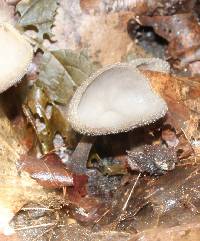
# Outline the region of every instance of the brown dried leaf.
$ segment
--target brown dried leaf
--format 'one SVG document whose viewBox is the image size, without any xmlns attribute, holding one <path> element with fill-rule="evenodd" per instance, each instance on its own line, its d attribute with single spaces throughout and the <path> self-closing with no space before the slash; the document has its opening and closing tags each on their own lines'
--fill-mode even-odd
<svg viewBox="0 0 200 241">
<path fill-rule="evenodd" d="M 184 94 L 183 91 L 184 80 L 187 81 L 188 79 L 188 83 L 185 83 L 185 88 L 190 88 L 190 83 L 192 86 L 192 80 L 191 80 L 187 78 L 174 76 L 157 72 L 147 71 L 143 71 L 143 72 L 149 79 L 153 88 L 159 93 L 161 94 L 166 101 L 168 105 L 169 110 L 169 114 L 168 118 L 172 119 L 175 128 L 180 130 L 184 125 L 184 122 L 190 118 L 190 113 L 188 109 L 183 100 L 182 95 Z"/>
<path fill-rule="evenodd" d="M 200 133 L 199 132 L 199 126 L 200 114 L 198 110 L 200 105 L 197 98 L 200 93 L 200 81 L 199 77 L 183 77 L 175 76 L 153 72 L 147 71 L 142 72 L 149 78 L 154 89 L 158 91 L 164 98 L 168 104 L 169 112 L 167 116 L 165 124 L 175 128 L 177 134 L 183 136 L 179 136 L 180 142 L 176 149 L 184 149 L 185 153 L 181 153 L 181 157 L 185 157 L 194 153 L 198 154 L 200 150 L 200 146 L 198 142 Z"/>
<path fill-rule="evenodd" d="M 64 49 L 68 48 L 73 49 L 86 49 L 89 56 L 91 56 L 93 61 L 98 63 L 101 65 L 111 64 L 120 61 L 125 58 L 129 55 L 145 57 L 146 53 L 131 40 L 128 35 L 127 30 L 127 21 L 134 15 L 133 12 L 113 13 L 108 15 L 104 14 L 97 16 L 87 15 L 80 9 L 79 0 L 68 1 L 61 0 L 56 17 L 55 27 L 53 29 L 55 43 L 50 43 L 46 41 L 45 44 L 48 48 L 53 49 Z"/>
<path fill-rule="evenodd" d="M 30 122 L 37 136 L 41 149 L 42 153 L 45 154 L 54 149 L 55 139 L 56 134 L 60 134 L 64 138 L 65 144 L 69 147 L 74 146 L 77 142 L 75 133 L 72 129 L 68 122 L 64 112 L 60 109 L 58 105 L 55 105 L 43 87 L 40 87 L 40 82 L 36 81 L 34 85 L 29 90 L 23 105 L 23 111 L 26 117 L 28 122 Z"/>
<path fill-rule="evenodd" d="M 7 235 L 0 234 L 0 240 L 3 241 L 21 241 L 19 237 L 15 234 L 7 236 Z"/>
<path fill-rule="evenodd" d="M 93 241 L 115 241 L 116 239 L 119 241 L 128 241 L 131 236 L 131 234 L 125 232 L 109 231 L 106 230 L 104 231 L 95 232 L 88 228 L 75 222 L 74 219 L 66 217 L 66 214 L 61 212 L 57 212 L 57 216 L 59 213 L 59 220 L 55 220 L 55 214 L 51 215 L 47 213 L 46 219 L 37 218 L 37 215 L 34 219 L 30 220 L 31 210 L 26 214 L 27 220 L 24 221 L 19 215 L 17 224 L 23 227 L 27 227 L 27 229 L 20 231 L 18 234 L 20 241 L 27 241 L 27 236 L 29 241 L 49 240 L 50 239 L 53 241 L 58 241 L 56 240 L 63 241 L 69 240 L 78 241 L 82 240 Z M 31 223 L 41 225 L 40 229 L 36 227 L 29 228 Z M 54 225 L 45 227 L 45 223 L 56 223 L 56 221 L 58 225 Z M 2 241 L 8 241 L 7 239 Z M 13 241 L 15 240 L 10 240 Z"/>
<path fill-rule="evenodd" d="M 186 14 L 178 14 L 170 16 L 155 16 L 151 17 L 147 16 L 140 16 L 138 20 L 142 25 L 149 26 L 153 27 L 155 32 L 159 35 L 166 39 L 169 43 L 167 54 L 174 60 L 180 59 L 182 66 L 189 64 L 193 67 L 193 62 L 200 61 L 200 27 L 198 21 L 196 17 L 190 13 Z M 199 73 L 198 69 L 194 73 L 195 68 L 193 68 L 193 74 Z"/>
<path fill-rule="evenodd" d="M 122 1 L 116 0 L 81 0 L 80 3 L 82 9 L 87 12 L 91 12 L 100 13 L 118 11 L 125 11 L 127 10 L 132 11 L 137 14 L 147 13 L 150 14 L 154 13 L 155 14 L 173 13 L 177 11 L 178 10 L 180 11 L 184 9 L 191 9 L 194 5 L 194 1 L 192 0 L 185 0 L 181 1 L 181 3 L 177 0 L 171 0 L 167 1 L 163 0 L 139 0 L 141 1 L 135 0 L 120 0 Z"/>
<path fill-rule="evenodd" d="M 104 211 L 105 213 L 105 208 L 99 200 L 93 197 L 84 197 L 79 200 L 79 202 L 74 203 L 70 205 L 70 212 L 71 212 L 73 217 L 78 221 L 85 224 L 93 223 L 95 221 L 101 216 Z"/>
<path fill-rule="evenodd" d="M 198 197 L 200 191 L 199 186 L 199 165 L 189 165 L 187 166 L 183 166 L 177 167 L 173 171 L 169 172 L 165 175 L 156 180 L 151 179 L 146 186 L 144 191 L 138 184 L 138 188 L 135 192 L 133 197 L 132 204 L 127 208 L 132 214 L 136 211 L 136 220 L 130 225 L 135 225 L 135 229 L 142 230 L 152 227 L 162 227 L 162 223 L 164 222 L 163 226 L 168 227 L 189 223 L 193 220 L 199 221 L 199 217 L 198 212 L 199 208 Z M 144 225 L 144 220 L 148 220 L 151 219 L 151 223 Z M 143 195 L 144 200 L 137 191 L 137 190 Z M 143 211 L 139 211 L 142 207 Z M 143 202 L 143 205 L 140 204 Z"/>
<path fill-rule="evenodd" d="M 142 232 L 132 237 L 129 241 L 140 241 L 142 238 L 142 241 L 161 241 L 159 240 L 166 241 L 175 241 L 173 240 L 180 241 L 187 241 L 191 240 L 192 241 L 196 241 L 199 239 L 200 231 L 200 227 L 199 223 L 191 223 L 187 225 L 181 225 L 170 228 L 153 228 L 153 229 Z"/>
<path fill-rule="evenodd" d="M 46 155 L 39 159 L 34 158 L 36 157 L 26 156 L 27 155 L 22 156 L 20 162 L 18 162 L 18 170 L 21 171 L 25 171 L 29 173 L 31 177 L 37 181 L 38 183 L 44 187 L 49 188 L 53 188 L 53 189 L 57 188 L 59 189 L 66 186 L 71 186 L 74 184 L 73 181 L 73 177 L 72 173 L 68 170 L 67 170 L 65 166 L 61 161 L 61 160 L 56 154 L 52 153 Z"/>
<path fill-rule="evenodd" d="M 171 170 L 175 168 L 175 164 L 177 160 L 176 152 L 174 148 L 167 148 L 160 145 L 145 145 L 140 152 L 132 151 L 128 151 L 128 164 L 132 170 L 135 170 L 141 172 L 145 172 L 150 173 L 150 175 L 154 174 L 154 175 L 158 174 L 163 174 L 167 171 Z"/>
<path fill-rule="evenodd" d="M 62 163 L 58 155 L 54 153 L 50 153 L 43 156 L 42 158 L 38 159 L 34 157 L 30 156 L 23 155 L 18 163 L 17 168 L 18 166 L 18 171 L 24 171 L 29 173 L 30 177 L 37 181 L 39 185 L 45 188 L 50 189 L 59 189 L 63 188 L 68 187 L 68 189 L 63 189 L 65 194 L 67 190 L 68 200 L 73 203 L 75 202 L 77 203 L 81 202 L 82 199 L 87 193 L 86 185 L 88 181 L 88 176 L 83 174 L 79 174 L 73 173 Z"/>
<path fill-rule="evenodd" d="M 195 165 L 193 164 L 178 167 L 165 175 L 163 175 L 158 178 L 151 178 L 149 177 L 137 179 L 130 178 L 129 184 L 125 183 L 124 187 L 122 186 L 115 195 L 115 197 L 111 205 L 108 213 L 101 219 L 101 224 L 111 223 L 120 230 L 121 229 L 129 231 L 135 231 L 139 233 L 146 230 L 158 228 L 168 228 L 200 221 L 199 214 L 199 199 L 198 197 L 200 192 L 199 185 L 199 164 Z"/>
<path fill-rule="evenodd" d="M 1 165 L 0 174 L 1 178 L 0 193 L 0 232 L 10 232 L 10 229 L 8 228 L 8 224 L 18 210 L 25 204 L 31 201 L 38 202 L 42 202 L 46 200 L 51 201 L 56 198 L 60 200 L 63 198 L 57 196 L 54 192 L 47 192 L 26 174 L 24 173 L 19 174 L 16 167 L 16 162 L 21 154 L 25 153 L 24 148 L 20 144 L 16 135 L 12 128 L 10 123 L 1 110 L 0 111 L 0 143 L 1 141 L 0 156 Z"/>
<path fill-rule="evenodd" d="M 146 11 L 150 11 L 151 8 L 154 4 L 154 6 L 156 9 L 155 4 L 158 3 L 154 0 L 150 2 L 148 2 L 145 0 L 138 1 L 136 0 L 131 1 L 125 0 L 126 1 L 108 0 L 94 0 L 96 1 L 90 0 L 81 0 L 80 3 L 81 8 L 86 12 L 88 13 L 89 12 L 102 13 L 118 11 L 122 10 L 126 11 L 126 10 L 135 12 L 137 14 L 141 13 L 145 13 Z"/>
</svg>

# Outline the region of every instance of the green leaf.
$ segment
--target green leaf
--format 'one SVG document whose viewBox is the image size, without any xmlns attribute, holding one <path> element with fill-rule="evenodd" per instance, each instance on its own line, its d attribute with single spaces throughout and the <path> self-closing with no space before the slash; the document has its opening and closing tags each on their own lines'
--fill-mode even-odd
<svg viewBox="0 0 200 241">
<path fill-rule="evenodd" d="M 16 7 L 16 11 L 20 13 L 19 25 L 23 27 L 27 27 L 34 26 L 37 28 L 38 32 L 38 40 L 41 42 L 43 39 L 43 37 L 46 33 L 50 38 L 52 36 L 51 29 L 53 25 L 54 21 L 54 19 L 58 5 L 56 0 L 23 0 L 18 3 Z"/>
<path fill-rule="evenodd" d="M 42 59 L 40 68 L 39 81 L 39 85 L 46 89 L 49 96 L 50 96 L 51 100 L 57 103 L 62 104 L 67 104 L 69 100 L 73 94 L 75 89 L 95 70 L 95 67 L 82 52 L 77 53 L 70 50 L 56 50 L 58 51 L 45 52 Z"/>
<path fill-rule="evenodd" d="M 86 78 L 88 78 L 91 73 L 94 72 L 95 68 L 93 64 L 89 61 L 87 56 L 82 52 L 79 53 L 71 51 L 72 50 L 56 50 L 58 51 L 53 51 L 52 53 L 54 56 L 63 66 L 68 72 L 78 87 Z"/>
<path fill-rule="evenodd" d="M 39 81 L 39 85 L 47 90 L 48 93 L 52 101 L 63 104 L 66 104 L 73 94 L 75 87 L 76 89 L 76 84 L 68 73 L 63 66 L 50 52 L 45 52 L 43 56 L 42 61 L 40 66 Z"/>
</svg>

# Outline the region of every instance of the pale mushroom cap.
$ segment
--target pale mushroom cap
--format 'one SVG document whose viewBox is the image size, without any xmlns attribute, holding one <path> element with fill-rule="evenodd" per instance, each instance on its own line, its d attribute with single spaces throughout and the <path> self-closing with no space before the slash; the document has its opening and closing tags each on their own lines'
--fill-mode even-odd
<svg viewBox="0 0 200 241">
<path fill-rule="evenodd" d="M 32 48 L 30 44 L 12 25 L 5 23 L 1 23 L 0 26 L 0 93 L 1 93 L 18 82 L 24 76 L 28 69 L 29 65 L 31 62 L 33 56 L 33 52 Z"/>
<path fill-rule="evenodd" d="M 6 0 L 0 0 L 0 23 L 14 23 L 14 8 L 10 6 L 8 6 L 7 2 L 4 1 Z"/>
<path fill-rule="evenodd" d="M 164 116 L 167 110 L 167 106 L 164 100 L 153 91 L 147 79 L 136 69 L 129 64 L 116 64 L 102 69 L 93 75 L 80 86 L 75 93 L 70 103 L 69 110 L 69 120 L 73 128 L 80 133 L 91 135 L 100 135 L 123 132 L 151 123 Z"/>
<path fill-rule="evenodd" d="M 135 67 L 139 69 L 146 70 L 156 71 L 164 73 L 170 73 L 170 66 L 168 62 L 159 58 L 138 58 L 131 60 L 131 62 L 130 63 Z"/>
</svg>

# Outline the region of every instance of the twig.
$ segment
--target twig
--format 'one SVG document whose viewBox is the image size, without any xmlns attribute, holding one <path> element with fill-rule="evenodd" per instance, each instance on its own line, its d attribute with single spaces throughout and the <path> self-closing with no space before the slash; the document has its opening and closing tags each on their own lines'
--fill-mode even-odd
<svg viewBox="0 0 200 241">
<path fill-rule="evenodd" d="M 49 208 L 43 208 L 39 207 L 31 208 L 26 207 L 28 208 L 25 207 L 20 210 L 27 211 L 33 211 L 31 210 L 35 211 L 33 210 L 37 211 L 40 210 L 43 211 L 41 210 L 45 211 L 49 211 L 54 212 L 54 210 Z"/>
<path fill-rule="evenodd" d="M 67 195 L 67 187 L 65 186 L 62 188 L 63 192 L 63 199 L 65 199 Z"/>
<path fill-rule="evenodd" d="M 14 228 L 15 231 L 28 230 L 29 229 L 38 228 L 52 226 L 56 225 L 58 223 L 44 223 L 46 224 L 32 225 L 19 228 Z"/>
<path fill-rule="evenodd" d="M 141 175 L 141 173 L 139 173 L 134 183 L 128 196 L 125 203 L 124 204 L 122 208 L 122 211 L 117 221 L 117 224 L 119 224 L 122 220 L 124 214 L 128 205 L 128 201 L 129 202 L 132 195 L 136 186 Z"/>
<path fill-rule="evenodd" d="M 134 184 L 128 196 L 126 201 L 123 206 L 122 211 L 125 211 L 127 207 L 129 201 L 131 197 L 136 186 L 141 175 L 141 173 L 138 174 L 140 175 L 138 175 Z"/>
<path fill-rule="evenodd" d="M 101 216 L 100 218 L 96 220 L 93 226 L 93 229 L 95 225 L 98 224 L 98 223 L 106 214 L 110 212 L 110 209 L 107 209 Z"/>
<path fill-rule="evenodd" d="M 187 135 L 183 129 L 182 127 L 181 130 L 183 134 L 188 142 L 192 150 L 194 156 L 195 164 L 196 162 L 196 157 L 197 159 L 196 153 L 194 149 L 192 144 Z"/>
</svg>

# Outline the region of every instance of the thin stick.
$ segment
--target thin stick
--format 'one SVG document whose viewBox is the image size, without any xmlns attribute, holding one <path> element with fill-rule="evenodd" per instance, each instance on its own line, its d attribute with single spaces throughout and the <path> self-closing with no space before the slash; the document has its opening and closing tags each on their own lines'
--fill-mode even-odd
<svg viewBox="0 0 200 241">
<path fill-rule="evenodd" d="M 53 209 L 45 208 L 38 207 L 32 208 L 27 208 L 29 207 L 26 208 L 25 206 L 24 208 L 20 209 L 24 211 L 29 211 L 34 210 L 32 211 L 36 210 L 35 211 L 39 210 L 48 211 L 54 212 L 54 210 Z"/>
<path fill-rule="evenodd" d="M 194 156 L 195 164 L 196 162 L 196 153 L 192 145 L 190 140 L 189 139 L 187 135 L 183 129 L 182 127 L 181 130 L 184 136 L 188 142 L 192 150 Z"/>
<path fill-rule="evenodd" d="M 14 228 L 15 231 L 26 230 L 35 228 L 39 228 L 44 227 L 53 226 L 57 224 L 58 223 L 48 223 L 44 224 L 41 224 L 37 225 L 27 226 L 19 228 Z"/>
<path fill-rule="evenodd" d="M 93 226 L 94 227 L 106 214 L 111 210 L 109 209 L 107 210 L 102 214 L 100 218 L 96 220 Z"/>
<path fill-rule="evenodd" d="M 138 175 L 134 184 L 127 198 L 126 202 L 125 202 L 123 207 L 122 210 L 123 211 L 125 211 L 127 207 L 129 201 L 131 197 L 136 186 L 141 175 L 141 173 L 138 174 L 140 175 Z"/>
</svg>

